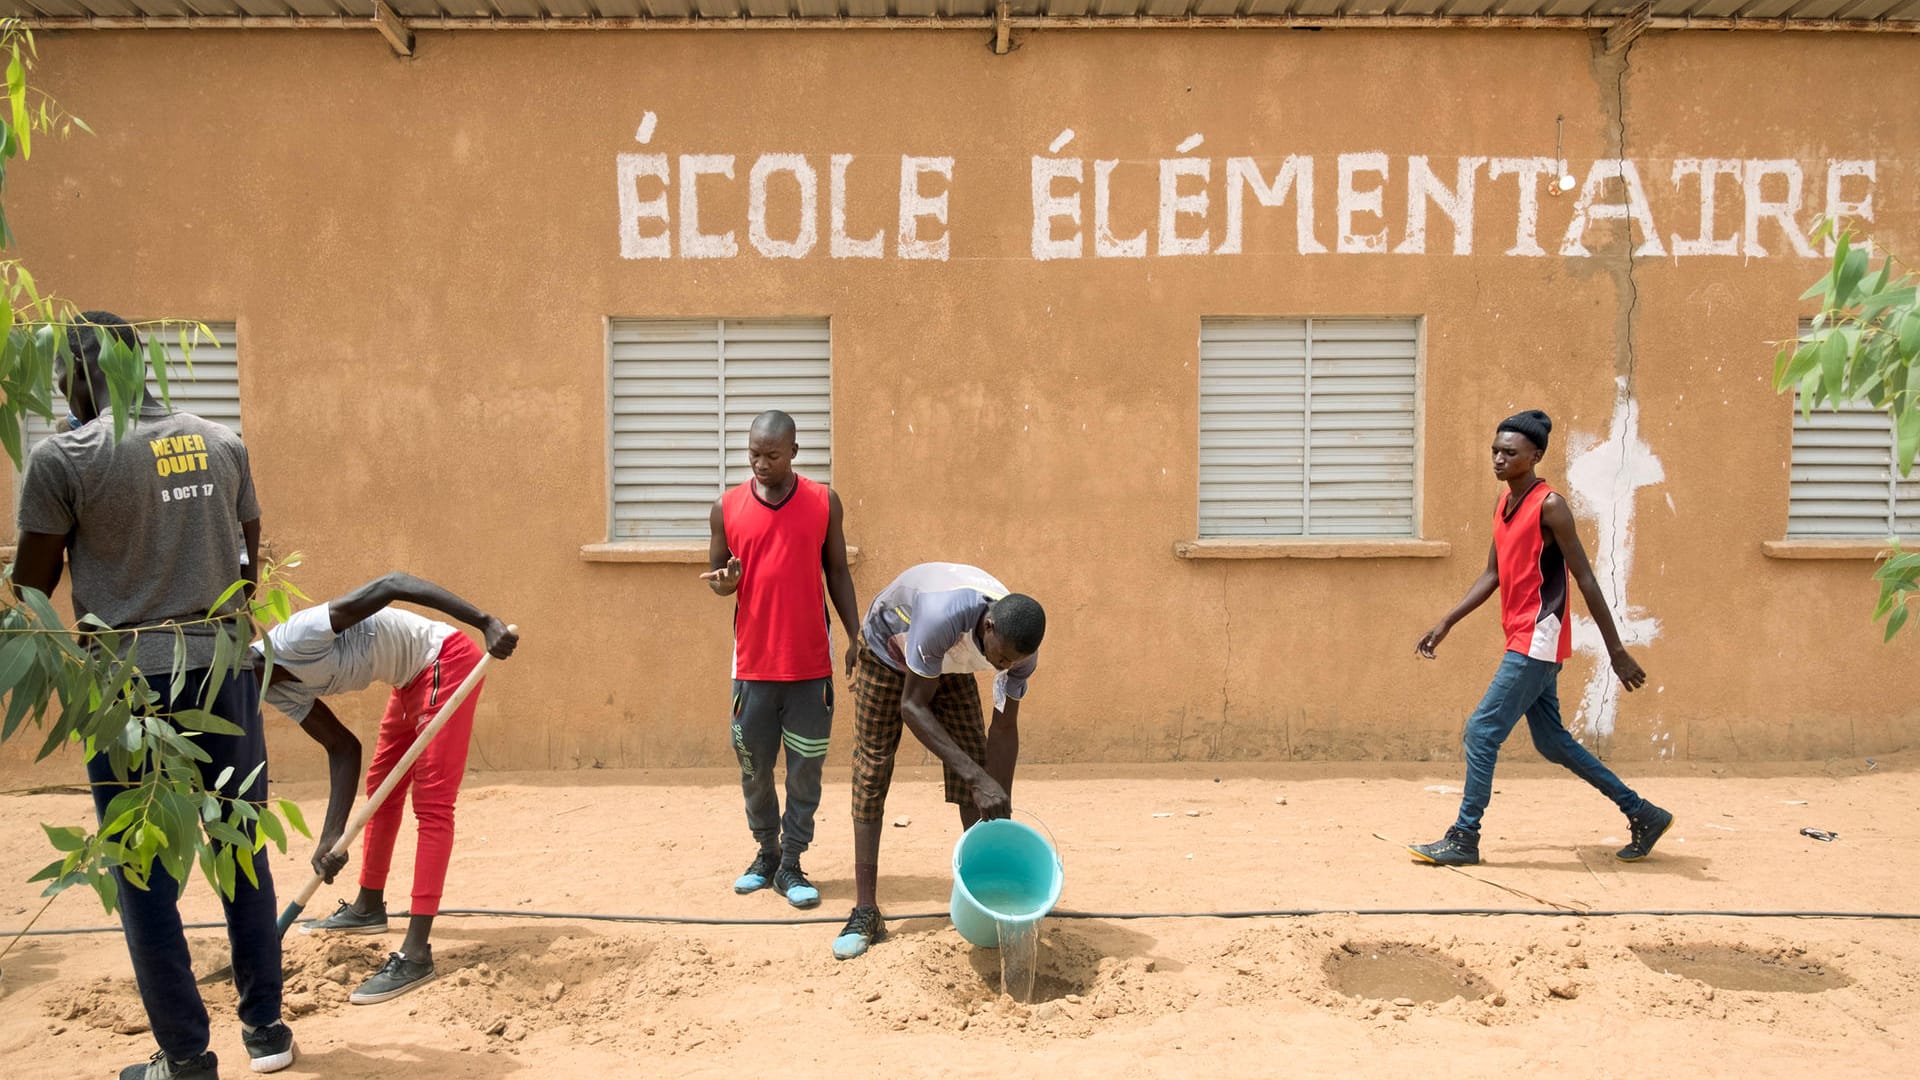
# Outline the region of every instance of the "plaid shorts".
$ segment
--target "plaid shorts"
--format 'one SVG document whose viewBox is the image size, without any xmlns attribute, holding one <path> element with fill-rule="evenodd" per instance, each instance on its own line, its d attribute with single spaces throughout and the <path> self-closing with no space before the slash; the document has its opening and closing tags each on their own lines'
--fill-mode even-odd
<svg viewBox="0 0 1920 1080">
<path fill-rule="evenodd" d="M 855 741 L 852 780 L 853 821 L 860 823 L 881 822 L 904 724 L 901 707 L 907 676 L 883 663 L 863 642 L 859 651 L 853 689 L 855 697 Z M 940 675 L 930 709 L 961 750 L 984 767 L 986 755 L 986 729 L 977 681 L 972 674 Z M 946 801 L 963 807 L 972 803 L 972 787 L 949 766 L 944 767 Z"/>
</svg>

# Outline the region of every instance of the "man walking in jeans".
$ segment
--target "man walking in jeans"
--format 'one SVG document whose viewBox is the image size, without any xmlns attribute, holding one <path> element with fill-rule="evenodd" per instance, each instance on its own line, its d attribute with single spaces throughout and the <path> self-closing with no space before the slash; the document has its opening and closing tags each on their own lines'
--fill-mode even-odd
<svg viewBox="0 0 1920 1080">
<path fill-rule="evenodd" d="M 99 363 L 105 334 L 138 354 L 138 338 L 124 320 L 104 312 L 88 312 L 68 336 L 76 370 L 56 373 L 68 397 L 72 426 L 35 448 L 22 483 L 15 585 L 51 594 L 61 577 L 63 555 L 71 564 L 74 611 L 122 629 L 201 621 L 229 586 L 258 565 L 259 517 L 246 449 L 231 429 L 143 398 L 134 425 L 116 442 L 110 420 L 95 422 L 110 393 Z M 115 873 L 121 918 L 139 990 L 159 1052 L 121 1072 L 121 1080 L 213 1080 L 218 1076 L 206 1009 L 196 987 L 177 903 L 182 886 L 156 862 L 144 890 Z M 293 1035 L 281 1020 L 281 955 L 270 863 L 264 850 L 251 855 L 257 887 L 237 874 L 233 899 L 224 900 L 244 1044 L 255 1072 L 274 1072 L 294 1062 Z M 259 802 L 266 796 L 265 751 L 256 678 L 244 665 L 231 671 L 208 709 L 242 729 L 241 736 L 198 735 L 194 740 L 212 758 L 199 766 L 209 790 L 224 769 L 233 777 L 222 796 Z M 198 709 L 215 654 L 216 629 L 204 623 L 184 629 L 188 671 L 181 691 L 166 711 Z M 174 636 L 163 629 L 138 636 L 134 661 L 150 682 L 165 679 L 173 664 Z M 126 786 L 102 751 L 86 762 L 98 813 Z"/>
<path fill-rule="evenodd" d="M 860 624 L 843 534 L 841 501 L 831 489 L 793 471 L 798 446 L 794 420 L 777 409 L 757 416 L 749 430 L 748 457 L 753 476 L 715 501 L 710 517 L 710 571 L 701 575 L 715 595 L 735 597 L 731 738 L 740 767 L 748 826 L 760 849 L 753 862 L 734 883 L 734 892 L 744 895 L 771 886 L 796 909 L 817 906 L 820 896 L 799 865 L 811 842 L 833 712 L 832 655 L 825 597 L 830 597 L 850 640 L 846 666 L 850 676 Z M 774 784 L 776 761 L 785 745 L 787 808 L 783 817 Z"/>
<path fill-rule="evenodd" d="M 1541 756 L 1568 769 L 1611 799 L 1628 818 L 1632 839 L 1616 856 L 1629 862 L 1645 858 L 1673 822 L 1673 815 L 1638 796 L 1564 729 L 1557 696 L 1557 677 L 1571 650 L 1569 570 L 1607 646 L 1615 674 L 1629 693 L 1645 685 L 1646 675 L 1622 644 L 1583 547 L 1568 503 L 1534 473 L 1548 444 L 1552 423 L 1546 412 L 1531 409 L 1498 424 L 1492 450 L 1493 473 L 1508 486 L 1495 506 L 1494 534 L 1486 569 L 1460 602 L 1418 643 L 1417 654 L 1430 660 L 1453 626 L 1499 590 L 1507 650 L 1488 692 L 1467 723 L 1464 740 L 1468 769 L 1459 817 L 1442 840 L 1408 848 L 1419 860 L 1442 865 L 1478 864 L 1481 818 L 1490 800 L 1497 752 L 1522 715 L 1526 716 L 1534 743 Z"/>
</svg>

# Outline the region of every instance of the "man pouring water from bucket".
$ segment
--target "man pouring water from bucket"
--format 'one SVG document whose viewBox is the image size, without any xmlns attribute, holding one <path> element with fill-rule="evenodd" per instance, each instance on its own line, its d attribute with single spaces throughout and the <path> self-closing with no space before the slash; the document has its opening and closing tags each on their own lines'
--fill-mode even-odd
<svg viewBox="0 0 1920 1080">
<path fill-rule="evenodd" d="M 839 960 L 859 956 L 885 933 L 877 896 L 878 854 L 886 799 L 904 726 L 943 762 L 946 800 L 959 806 L 963 828 L 1011 814 L 1010 792 L 1018 755 L 1018 713 L 1045 629 L 1045 612 L 1034 598 L 1012 592 L 984 570 L 963 564 L 929 563 L 909 568 L 876 596 L 864 621 L 854 679 L 856 732 L 852 784 L 857 904 L 832 949 Z M 993 723 L 987 728 L 974 672 L 995 671 Z"/>
</svg>

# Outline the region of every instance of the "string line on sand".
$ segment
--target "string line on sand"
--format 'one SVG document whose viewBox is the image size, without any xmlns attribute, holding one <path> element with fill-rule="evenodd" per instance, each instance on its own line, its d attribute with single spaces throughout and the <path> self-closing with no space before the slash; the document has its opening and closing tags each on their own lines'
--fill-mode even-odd
<svg viewBox="0 0 1920 1080">
<path fill-rule="evenodd" d="M 1577 913 L 1584 910 L 1549 900 L 1499 882 L 1466 872 L 1458 867 L 1448 865 L 1443 867 L 1470 880 L 1496 888 L 1523 899 L 1571 913 Z M 1376 832 L 1372 834 L 1375 838 L 1398 847 L 1408 846 Z"/>
<path fill-rule="evenodd" d="M 1532 908 L 1496 907 L 1370 908 L 1338 907 L 1190 911 L 1101 912 L 1057 909 L 1047 917 L 1068 920 L 1126 921 L 1157 919 L 1214 919 L 1301 918 L 1321 916 L 1406 917 L 1506 916 L 1571 918 L 1688 917 L 1747 919 L 1872 920 L 1920 921 L 1920 912 L 1812 910 L 1699 909 L 1638 909 L 1582 910 L 1559 907 Z M 554 920 L 692 926 L 793 926 L 843 923 L 841 916 L 809 916 L 794 918 L 732 918 L 471 908 L 442 908 L 440 917 Z M 20 937 L 88 935 L 121 932 L 120 925 L 91 927 L 27 930 Z M 886 921 L 948 920 L 947 911 L 884 915 Z M 184 923 L 183 930 L 223 929 L 222 922 Z M 404 912 L 389 917 L 408 918 Z"/>
</svg>

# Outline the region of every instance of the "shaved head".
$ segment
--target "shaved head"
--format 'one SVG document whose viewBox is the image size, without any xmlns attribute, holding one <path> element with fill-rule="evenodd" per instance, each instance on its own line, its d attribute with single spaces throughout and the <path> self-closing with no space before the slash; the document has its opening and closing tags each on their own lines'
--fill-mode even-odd
<svg viewBox="0 0 1920 1080">
<path fill-rule="evenodd" d="M 751 424 L 750 437 L 758 436 L 780 441 L 795 442 L 797 433 L 796 425 L 791 415 L 779 410 L 768 410 L 758 415 Z"/>
</svg>

